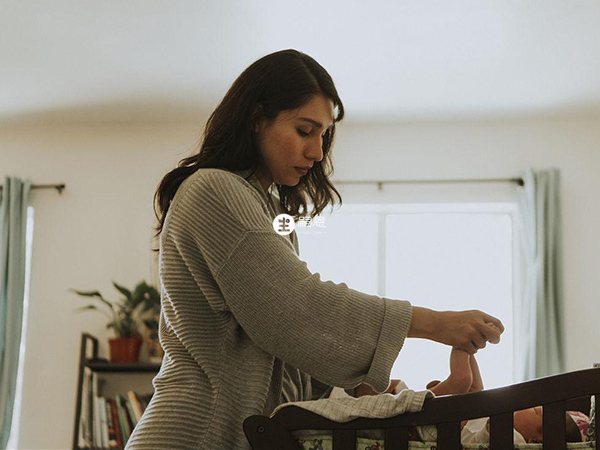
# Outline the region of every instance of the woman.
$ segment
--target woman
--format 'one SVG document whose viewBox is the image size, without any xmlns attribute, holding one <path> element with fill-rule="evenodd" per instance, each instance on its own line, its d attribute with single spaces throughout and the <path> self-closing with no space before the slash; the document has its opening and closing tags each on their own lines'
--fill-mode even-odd
<svg viewBox="0 0 600 450">
<path fill-rule="evenodd" d="M 254 414 L 269 414 L 280 402 L 316 399 L 328 395 L 334 386 L 384 391 L 390 388 L 389 373 L 406 337 L 428 338 L 474 353 L 489 341 L 498 342 L 500 335 L 485 323 L 494 323 L 503 331 L 500 321 L 479 311 L 439 312 L 411 306 L 410 302 L 383 298 L 351 290 L 346 284 L 321 281 L 319 273 L 312 274 L 298 257 L 297 235 L 279 236 L 271 225 L 276 216 L 284 212 L 297 218 L 306 213 L 308 199 L 314 205 L 312 216 L 318 214 L 339 195 L 327 177 L 332 173 L 330 155 L 336 123 L 343 119 L 344 109 L 330 76 L 314 59 L 293 49 L 270 54 L 253 63 L 239 76 L 208 120 L 199 153 L 181 161 L 178 167 L 165 175 L 155 196 L 159 211 L 161 302 L 160 341 L 166 353 L 159 373 L 154 380 L 155 394 L 128 443 L 127 449 L 156 448 L 250 448 L 242 430 L 243 419 Z"/>
</svg>

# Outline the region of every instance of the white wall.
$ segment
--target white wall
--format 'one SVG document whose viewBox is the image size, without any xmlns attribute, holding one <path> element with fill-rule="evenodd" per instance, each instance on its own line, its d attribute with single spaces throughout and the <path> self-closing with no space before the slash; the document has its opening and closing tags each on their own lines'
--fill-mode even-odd
<svg viewBox="0 0 600 450">
<path fill-rule="evenodd" d="M 20 448 L 68 448 L 71 444 L 75 398 L 79 337 L 83 330 L 101 337 L 101 351 L 106 355 L 104 320 L 99 314 L 72 312 L 82 301 L 68 292 L 69 288 L 98 289 L 109 298 L 117 298 L 111 279 L 131 287 L 141 279 L 155 280 L 153 260 L 149 250 L 154 222 L 152 199 L 157 184 L 162 176 L 192 149 L 201 131 L 201 124 L 80 125 L 25 125 L 0 128 L 0 176 L 13 175 L 32 178 L 35 184 L 65 182 L 68 186 L 62 195 L 50 190 L 33 191 L 32 204 L 35 208 L 35 227 L 22 413 L 20 429 Z M 600 317 L 600 241 L 596 235 L 600 227 L 600 211 L 596 206 L 600 185 L 600 121 L 597 117 L 493 122 L 359 125 L 348 123 L 341 125 L 334 153 L 336 177 L 342 179 L 405 179 L 513 177 L 529 166 L 538 168 L 559 167 L 562 174 L 565 288 L 567 336 L 567 369 L 588 368 L 592 360 L 600 360 L 600 344 L 597 339 L 597 324 Z"/>
<path fill-rule="evenodd" d="M 152 208 L 154 190 L 162 175 L 186 155 L 199 135 L 199 126 L 143 126 L 107 125 L 81 126 L 73 127 L 60 126 L 7 128 L 0 130 L 0 176 L 13 175 L 32 178 L 35 184 L 66 182 L 66 189 L 61 196 L 55 190 L 33 190 L 32 195 L 35 217 L 30 300 L 27 335 L 20 443 L 21 448 L 70 448 L 72 438 L 80 332 L 87 331 L 100 338 L 101 351 L 107 356 L 105 317 L 96 312 L 74 313 L 75 308 L 86 303 L 67 289 L 98 289 L 107 299 L 116 300 L 120 297 L 110 280 L 131 287 L 143 279 L 150 281 L 154 279 L 153 261 L 150 250 L 154 215 Z"/>
</svg>

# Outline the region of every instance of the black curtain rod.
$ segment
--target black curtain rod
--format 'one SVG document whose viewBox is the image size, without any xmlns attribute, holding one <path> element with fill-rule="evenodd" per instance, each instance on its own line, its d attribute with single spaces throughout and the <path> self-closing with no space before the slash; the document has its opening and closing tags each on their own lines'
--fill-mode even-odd
<svg viewBox="0 0 600 450">
<path fill-rule="evenodd" d="M 514 183 L 520 186 L 524 186 L 524 180 L 521 178 L 503 178 L 501 179 L 456 179 L 434 180 L 346 180 L 334 181 L 335 184 L 376 184 L 381 191 L 383 184 L 448 184 L 471 183 Z M 66 186 L 64 183 L 61 184 L 32 185 L 32 189 L 56 189 L 61 195 Z M 0 185 L 0 191 L 4 187 Z"/>
<path fill-rule="evenodd" d="M 32 184 L 31 189 L 55 189 L 60 193 L 58 194 L 62 194 L 62 192 L 65 188 L 67 184 L 61 183 L 63 184 L 51 184 L 33 185 Z M 4 187 L 0 185 L 0 189 L 1 191 Z"/>
<path fill-rule="evenodd" d="M 381 191 L 383 184 L 448 184 L 471 183 L 514 183 L 520 186 L 524 186 L 524 180 L 521 178 L 504 178 L 500 179 L 459 179 L 431 180 L 347 180 L 333 181 L 334 185 L 337 184 L 376 184 Z"/>
</svg>

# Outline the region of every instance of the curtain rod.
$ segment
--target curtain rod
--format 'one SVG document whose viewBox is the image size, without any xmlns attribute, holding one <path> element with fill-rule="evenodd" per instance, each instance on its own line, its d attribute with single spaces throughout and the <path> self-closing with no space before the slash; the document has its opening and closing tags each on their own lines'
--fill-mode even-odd
<svg viewBox="0 0 600 450">
<path fill-rule="evenodd" d="M 382 190 L 384 184 L 447 184 L 470 183 L 514 183 L 520 186 L 524 186 L 524 180 L 521 178 L 503 178 L 499 179 L 465 179 L 425 180 L 348 180 L 332 181 L 336 184 L 375 184 L 378 186 L 378 190 Z"/>
<path fill-rule="evenodd" d="M 384 184 L 447 184 L 470 183 L 514 183 L 520 186 L 524 186 L 524 180 L 521 178 L 505 178 L 500 179 L 456 179 L 434 180 L 347 180 L 333 181 L 337 184 L 375 184 L 378 186 L 378 190 L 382 190 Z M 67 186 L 64 183 L 60 184 L 33 185 L 31 189 L 57 189 L 60 195 L 65 188 Z M 0 185 L 0 191 L 4 187 Z"/>
<path fill-rule="evenodd" d="M 61 183 L 63 184 L 49 184 L 33 185 L 32 184 L 31 189 L 55 189 L 60 193 L 58 194 L 62 194 L 62 192 L 65 188 L 67 184 Z M 0 192 L 3 188 L 2 184 L 0 185 Z"/>
</svg>

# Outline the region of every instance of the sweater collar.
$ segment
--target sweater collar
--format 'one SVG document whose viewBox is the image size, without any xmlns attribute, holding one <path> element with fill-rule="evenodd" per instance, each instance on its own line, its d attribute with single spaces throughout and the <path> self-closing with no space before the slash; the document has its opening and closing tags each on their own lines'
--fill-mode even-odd
<svg viewBox="0 0 600 450">
<path fill-rule="evenodd" d="M 274 183 L 267 194 L 263 189 L 262 186 L 256 176 L 253 174 L 251 169 L 246 169 L 244 170 L 233 170 L 230 172 L 234 173 L 243 178 L 253 186 L 259 193 L 265 202 L 269 211 L 270 211 L 273 219 L 278 215 L 284 212 L 280 204 L 280 200 L 273 192 Z M 296 232 L 294 231 L 288 236 L 294 248 L 296 254 L 299 255 L 299 250 Z"/>
<path fill-rule="evenodd" d="M 266 203 L 269 208 L 275 213 L 274 209 L 274 205 L 273 194 L 273 190 L 274 184 L 272 184 L 267 193 L 263 188 L 255 174 L 253 174 L 251 169 L 245 169 L 243 170 L 233 170 L 232 172 L 242 177 L 254 187 L 259 193 Z"/>
</svg>

